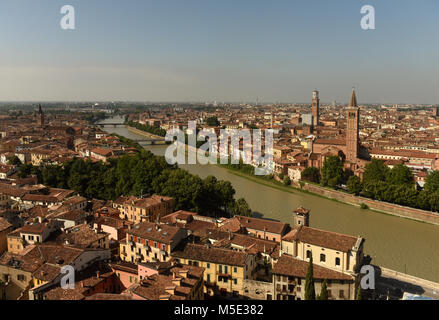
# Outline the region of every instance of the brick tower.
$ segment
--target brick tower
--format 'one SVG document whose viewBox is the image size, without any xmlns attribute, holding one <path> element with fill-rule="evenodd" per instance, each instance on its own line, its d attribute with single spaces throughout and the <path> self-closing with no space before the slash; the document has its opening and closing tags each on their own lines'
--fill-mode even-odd
<svg viewBox="0 0 439 320">
<path fill-rule="evenodd" d="M 359 123 L 360 111 L 357 105 L 357 101 L 354 88 L 351 97 L 349 106 L 347 110 L 347 122 L 346 145 L 346 149 L 347 153 L 346 158 L 349 161 L 353 162 L 358 158 L 359 148 Z"/>
<path fill-rule="evenodd" d="M 313 91 L 312 108 L 313 122 L 313 126 L 315 127 L 319 125 L 319 92 L 316 90 Z"/>
<path fill-rule="evenodd" d="M 37 119 L 38 126 L 43 127 L 44 127 L 44 114 L 42 110 L 41 104 L 39 105 L 38 116 L 38 121 Z"/>
</svg>

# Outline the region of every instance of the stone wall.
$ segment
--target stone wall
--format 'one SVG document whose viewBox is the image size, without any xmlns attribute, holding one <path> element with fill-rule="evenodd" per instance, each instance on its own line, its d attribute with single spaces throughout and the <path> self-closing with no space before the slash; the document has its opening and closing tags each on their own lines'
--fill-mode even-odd
<svg viewBox="0 0 439 320">
<path fill-rule="evenodd" d="M 363 204 L 367 205 L 371 209 L 397 216 L 408 218 L 414 220 L 421 221 L 437 225 L 439 225 L 439 214 L 427 211 L 398 205 L 379 201 L 353 195 L 311 184 L 305 183 L 302 189 L 314 193 L 321 195 L 328 198 L 337 200 L 346 203 L 359 206 Z"/>
</svg>

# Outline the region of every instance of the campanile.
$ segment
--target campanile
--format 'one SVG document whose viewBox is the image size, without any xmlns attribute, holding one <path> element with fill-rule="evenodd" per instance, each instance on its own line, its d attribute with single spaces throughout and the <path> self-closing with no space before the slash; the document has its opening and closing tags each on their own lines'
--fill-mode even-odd
<svg viewBox="0 0 439 320">
<path fill-rule="evenodd" d="M 351 97 L 349 106 L 347 110 L 347 125 L 346 142 L 347 160 L 352 162 L 358 158 L 359 150 L 359 125 L 360 111 L 357 105 L 357 101 L 354 88 Z"/>
<path fill-rule="evenodd" d="M 313 126 L 315 127 L 319 125 L 319 92 L 316 90 L 313 91 L 312 108 L 313 122 Z"/>
</svg>

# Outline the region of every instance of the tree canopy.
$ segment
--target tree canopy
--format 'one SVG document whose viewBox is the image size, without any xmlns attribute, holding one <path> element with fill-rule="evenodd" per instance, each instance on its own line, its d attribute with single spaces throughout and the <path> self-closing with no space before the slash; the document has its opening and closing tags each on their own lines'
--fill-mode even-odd
<svg viewBox="0 0 439 320">
<path fill-rule="evenodd" d="M 318 168 L 314 167 L 308 167 L 304 169 L 301 175 L 301 179 L 305 181 L 317 183 L 321 182 L 320 181 L 320 172 Z"/>
<path fill-rule="evenodd" d="M 359 195 L 362 190 L 362 185 L 361 180 L 358 176 L 352 175 L 354 176 L 350 176 L 347 182 L 347 188 L 348 192 L 352 194 Z"/>
<path fill-rule="evenodd" d="M 158 194 L 173 197 L 175 201 L 175 210 L 185 210 L 194 211 L 202 215 L 214 216 L 226 214 L 251 215 L 251 211 L 244 199 L 234 200 L 235 191 L 230 182 L 219 180 L 212 176 L 203 179 L 173 165 L 169 165 L 163 157 L 153 155 L 150 151 L 142 150 L 138 155 L 127 155 L 114 159 L 110 159 L 107 163 L 97 162 L 76 158 L 61 165 L 43 165 L 39 166 L 23 165 L 19 167 L 19 176 L 25 177 L 31 174 L 37 175 L 39 182 L 50 187 L 66 188 L 71 189 L 88 198 L 114 200 L 122 195 L 131 195 L 138 196 L 150 194 Z"/>
<path fill-rule="evenodd" d="M 219 126 L 220 124 L 220 123 L 217 117 L 215 116 L 213 116 L 206 119 L 206 124 L 209 126 Z"/>
<path fill-rule="evenodd" d="M 389 173 L 390 169 L 385 165 L 383 160 L 373 159 L 372 159 L 370 163 L 366 165 L 364 174 L 363 179 L 364 184 L 371 182 L 385 181 Z"/>
<path fill-rule="evenodd" d="M 329 156 L 324 162 L 322 169 L 322 185 L 327 186 L 334 187 L 340 184 L 343 180 L 344 175 L 343 164 L 338 156 Z"/>
</svg>

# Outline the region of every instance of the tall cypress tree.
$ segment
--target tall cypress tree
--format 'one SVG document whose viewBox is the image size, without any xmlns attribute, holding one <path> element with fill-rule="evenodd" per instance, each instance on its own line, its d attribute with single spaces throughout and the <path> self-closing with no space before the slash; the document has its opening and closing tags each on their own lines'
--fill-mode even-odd
<svg viewBox="0 0 439 320">
<path fill-rule="evenodd" d="M 305 300 L 316 300 L 315 290 L 313 274 L 313 264 L 312 253 L 311 255 L 306 275 L 305 294 Z"/>
<path fill-rule="evenodd" d="M 322 284 L 320 296 L 319 294 L 319 300 L 328 300 L 328 293 L 326 279 L 325 279 Z"/>
<path fill-rule="evenodd" d="M 356 300 L 362 300 L 362 289 L 360 285 L 358 285 L 357 290 Z"/>
</svg>

